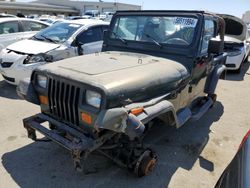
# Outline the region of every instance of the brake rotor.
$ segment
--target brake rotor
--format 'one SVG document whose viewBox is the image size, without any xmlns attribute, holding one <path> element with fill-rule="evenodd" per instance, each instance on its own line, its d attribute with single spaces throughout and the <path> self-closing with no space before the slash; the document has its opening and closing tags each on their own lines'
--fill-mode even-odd
<svg viewBox="0 0 250 188">
<path fill-rule="evenodd" d="M 139 177 L 142 177 L 147 175 L 153 170 L 155 166 L 157 161 L 157 157 L 155 153 L 154 152 L 150 150 L 146 150 L 140 157 L 137 162 L 135 166 L 135 171 L 134 169 L 135 174 Z"/>
</svg>

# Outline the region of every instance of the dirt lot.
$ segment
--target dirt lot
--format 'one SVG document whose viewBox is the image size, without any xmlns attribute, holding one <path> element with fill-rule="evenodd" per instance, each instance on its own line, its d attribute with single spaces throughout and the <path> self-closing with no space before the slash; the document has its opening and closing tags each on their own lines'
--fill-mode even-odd
<svg viewBox="0 0 250 188">
<path fill-rule="evenodd" d="M 156 150 L 159 155 L 159 162 L 154 172 L 147 177 L 138 179 L 113 164 L 108 160 L 102 157 L 94 155 L 90 157 L 88 165 L 89 174 L 79 174 L 74 171 L 70 154 L 59 146 L 50 142 L 42 143 L 35 143 L 28 139 L 22 124 L 22 119 L 39 112 L 39 107 L 19 99 L 15 93 L 15 87 L 9 85 L 0 78 L 0 126 L 1 130 L 0 143 L 0 154 L 1 158 L 0 171 L 0 187 L 24 187 L 28 188 L 41 187 L 72 187 L 99 187 L 163 187 L 190 187 L 194 188 L 207 187 L 213 187 L 223 170 L 233 157 L 244 135 L 250 127 L 250 101 L 249 97 L 250 89 L 250 76 L 249 63 L 246 63 L 241 74 L 228 74 L 227 79 L 220 82 L 217 90 L 218 96 L 218 101 L 212 109 L 201 119 L 197 122 L 189 122 L 179 130 L 169 127 L 161 125 L 157 126 L 147 137 L 147 142 Z"/>
</svg>

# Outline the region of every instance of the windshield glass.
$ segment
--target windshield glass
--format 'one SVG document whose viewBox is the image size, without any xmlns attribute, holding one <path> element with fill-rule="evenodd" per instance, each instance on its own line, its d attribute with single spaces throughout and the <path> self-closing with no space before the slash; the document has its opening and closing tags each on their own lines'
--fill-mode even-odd
<svg viewBox="0 0 250 188">
<path fill-rule="evenodd" d="M 198 21 L 198 19 L 190 17 L 185 17 L 163 16 L 119 16 L 115 21 L 111 34 L 111 38 L 115 39 L 131 41 L 135 41 L 152 42 L 158 45 L 170 44 L 187 46 L 191 44 L 193 40 L 194 36 L 194 32 Z"/>
<path fill-rule="evenodd" d="M 60 23 L 53 25 L 41 31 L 34 36 L 34 39 L 38 40 L 42 40 L 50 42 L 58 43 L 62 43 L 69 39 L 79 28 L 83 26 L 83 25 L 78 24 L 66 23 Z"/>
</svg>

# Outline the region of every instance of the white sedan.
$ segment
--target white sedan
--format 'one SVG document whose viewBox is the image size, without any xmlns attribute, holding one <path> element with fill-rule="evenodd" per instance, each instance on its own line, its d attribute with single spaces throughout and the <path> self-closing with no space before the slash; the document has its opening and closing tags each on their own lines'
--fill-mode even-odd
<svg viewBox="0 0 250 188">
<path fill-rule="evenodd" d="M 9 14 L 4 13 L 0 13 L 0 18 L 16 18 L 17 16 Z"/>
<path fill-rule="evenodd" d="M 248 57 L 250 50 L 250 40 L 248 31 L 247 26 L 241 19 L 234 16 L 228 15 L 219 15 L 222 16 L 226 23 L 225 40 L 225 50 L 228 54 L 227 60 L 226 62 L 226 66 L 228 70 L 234 70 L 238 72 L 240 72 L 241 71 L 242 63 L 248 59 Z"/>
<path fill-rule="evenodd" d="M 39 66 L 48 63 L 80 55 L 98 52 L 100 52 L 102 48 L 103 40 L 103 31 L 107 29 L 109 24 L 105 22 L 98 20 L 93 20 L 88 19 L 84 20 L 79 20 L 67 21 L 53 25 L 52 26 L 41 31 L 29 39 L 20 41 L 9 46 L 0 53 L 0 72 L 5 80 L 6 81 L 11 84 L 18 85 L 19 81 L 24 78 L 29 77 L 34 69 Z"/>
<path fill-rule="evenodd" d="M 7 46 L 11 44 L 20 40 L 26 39 L 31 37 L 37 33 L 39 31 L 49 26 L 50 26 L 50 24 L 39 21 L 34 20 L 30 19 L 22 18 L 1 18 L 0 21 L 0 51 Z"/>
</svg>

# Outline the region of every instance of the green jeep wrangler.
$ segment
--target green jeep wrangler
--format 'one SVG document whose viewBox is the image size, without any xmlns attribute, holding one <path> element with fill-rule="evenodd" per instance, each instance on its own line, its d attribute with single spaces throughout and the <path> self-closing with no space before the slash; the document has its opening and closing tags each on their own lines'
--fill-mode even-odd
<svg viewBox="0 0 250 188">
<path fill-rule="evenodd" d="M 125 167 L 134 172 L 139 177 L 146 175 L 153 169 L 157 161 L 157 155 L 152 149 L 144 146 L 143 141 L 146 132 L 150 130 L 155 119 L 164 121 L 168 125 L 179 128 L 189 120 L 198 120 L 208 109 L 212 107 L 216 99 L 215 91 L 219 78 L 225 74 L 225 63 L 227 55 L 223 53 L 225 24 L 224 20 L 219 16 L 201 11 L 118 11 L 112 18 L 109 30 L 105 32 L 102 52 L 68 59 L 45 65 L 38 68 L 34 71 L 30 79 L 24 79 L 17 88 L 18 95 L 42 108 L 40 113 L 22 120 L 30 138 L 37 142 L 36 131 L 40 132 L 48 139 L 61 145 L 71 152 L 76 170 L 81 171 L 88 156 L 94 151 L 111 159 L 121 167 Z M 71 43 L 77 44 L 79 39 Z M 44 126 L 45 121 L 49 126 Z"/>
</svg>

